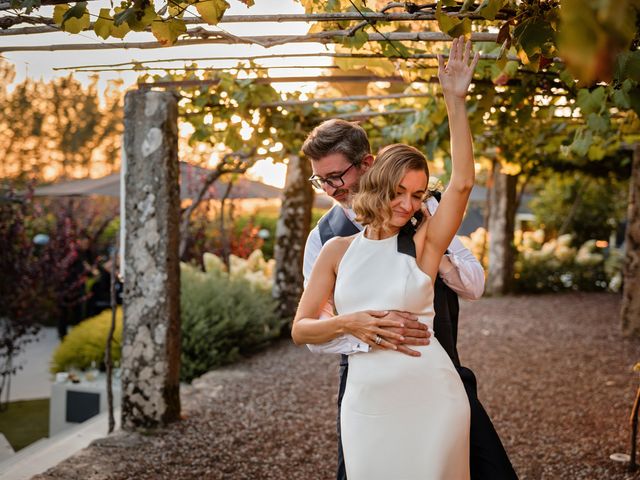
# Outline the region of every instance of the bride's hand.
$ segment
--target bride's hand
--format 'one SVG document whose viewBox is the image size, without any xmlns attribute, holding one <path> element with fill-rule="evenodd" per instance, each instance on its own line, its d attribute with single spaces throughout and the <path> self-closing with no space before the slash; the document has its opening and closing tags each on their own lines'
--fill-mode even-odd
<svg viewBox="0 0 640 480">
<path fill-rule="evenodd" d="M 438 55 L 439 68 L 438 69 L 438 77 L 445 97 L 452 97 L 465 98 L 472 79 L 475 68 L 479 59 L 479 53 L 477 51 L 469 63 L 472 44 L 470 40 L 465 42 L 464 36 L 453 39 L 448 60 L 446 64 L 442 55 Z"/>
</svg>

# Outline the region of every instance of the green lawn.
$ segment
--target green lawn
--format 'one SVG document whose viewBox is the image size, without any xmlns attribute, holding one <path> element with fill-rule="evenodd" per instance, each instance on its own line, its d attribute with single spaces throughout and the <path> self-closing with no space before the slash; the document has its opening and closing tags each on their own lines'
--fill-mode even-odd
<svg viewBox="0 0 640 480">
<path fill-rule="evenodd" d="M 6 410 L 0 412 L 0 431 L 7 439 L 15 451 L 17 451 L 40 439 L 48 436 L 49 424 L 49 399 L 41 399 L 11 402 Z"/>
</svg>

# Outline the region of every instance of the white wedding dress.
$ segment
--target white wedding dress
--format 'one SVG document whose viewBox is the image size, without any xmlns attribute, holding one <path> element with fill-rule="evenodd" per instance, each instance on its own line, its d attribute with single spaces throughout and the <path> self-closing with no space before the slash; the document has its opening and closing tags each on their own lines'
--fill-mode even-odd
<svg viewBox="0 0 640 480">
<path fill-rule="evenodd" d="M 348 480 L 469 480 L 469 403 L 462 382 L 449 357 L 433 335 L 430 344 L 413 348 L 421 352 L 421 357 L 412 357 L 392 350 L 378 350 L 350 355 L 346 388 L 341 407 L 341 434 Z M 419 316 L 419 320 L 433 330 L 433 284 L 429 276 L 420 269 L 413 257 L 397 252 L 397 235 L 381 240 L 370 240 L 361 232 L 355 237 L 339 264 L 334 294 L 335 307 L 339 314 L 368 310 L 399 310 L 411 312 Z"/>
</svg>

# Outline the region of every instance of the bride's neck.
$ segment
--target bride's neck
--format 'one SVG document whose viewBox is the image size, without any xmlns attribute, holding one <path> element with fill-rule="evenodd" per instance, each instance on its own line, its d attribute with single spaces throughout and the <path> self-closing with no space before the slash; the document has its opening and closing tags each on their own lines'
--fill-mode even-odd
<svg viewBox="0 0 640 480">
<path fill-rule="evenodd" d="M 395 235 L 399 232 L 399 228 L 393 228 L 386 229 L 380 228 L 376 228 L 369 226 L 366 227 L 365 236 L 368 238 L 374 240 L 382 240 L 390 237 Z"/>
</svg>

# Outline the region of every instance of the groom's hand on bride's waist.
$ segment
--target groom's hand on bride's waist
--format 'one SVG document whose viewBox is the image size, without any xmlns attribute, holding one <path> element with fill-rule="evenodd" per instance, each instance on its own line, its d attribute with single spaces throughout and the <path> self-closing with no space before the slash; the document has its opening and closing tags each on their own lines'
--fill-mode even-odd
<svg viewBox="0 0 640 480">
<path fill-rule="evenodd" d="M 426 325 L 418 321 L 416 316 L 408 312 L 396 311 L 389 311 L 388 316 L 396 320 L 402 321 L 405 327 L 382 327 L 383 329 L 403 336 L 405 340 L 401 341 L 392 338 L 388 339 L 389 342 L 395 344 L 398 352 L 413 356 L 420 356 L 419 352 L 408 347 L 411 346 L 420 346 L 429 344 L 431 334 Z"/>
</svg>

